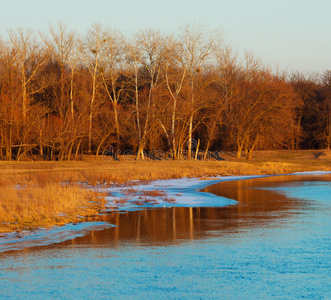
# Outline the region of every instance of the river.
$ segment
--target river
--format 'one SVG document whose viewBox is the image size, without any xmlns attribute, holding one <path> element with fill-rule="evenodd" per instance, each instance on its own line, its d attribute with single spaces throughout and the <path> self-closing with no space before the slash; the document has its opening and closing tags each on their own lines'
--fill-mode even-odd
<svg viewBox="0 0 331 300">
<path fill-rule="evenodd" d="M 207 187 L 204 191 L 239 201 L 236 205 L 221 207 L 184 207 L 162 208 L 106 214 L 97 219 L 117 226 L 92 232 L 81 237 L 50 245 L 0 253 L 0 298 L 17 299 L 201 299 L 331 299 L 330 281 L 331 275 L 330 237 L 331 175 L 300 175 L 267 177 L 223 182 Z"/>
</svg>

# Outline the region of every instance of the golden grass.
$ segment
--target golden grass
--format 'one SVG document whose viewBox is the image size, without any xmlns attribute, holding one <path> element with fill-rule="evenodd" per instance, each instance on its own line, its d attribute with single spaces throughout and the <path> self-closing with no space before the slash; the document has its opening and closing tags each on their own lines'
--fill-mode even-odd
<svg viewBox="0 0 331 300">
<path fill-rule="evenodd" d="M 188 177 L 195 177 L 221 175 L 236 175 L 290 173 L 300 171 L 323 170 L 331 170 L 331 155 L 329 151 L 319 159 L 314 159 L 313 155 L 313 151 L 256 151 L 252 161 L 245 161 L 244 159 L 236 161 L 232 153 L 225 153 L 226 161 L 152 161 L 148 162 L 140 161 L 135 161 L 129 162 L 125 161 L 115 162 L 114 161 L 106 162 L 101 159 L 97 160 L 93 157 L 89 157 L 87 161 L 51 162 L 0 162 L 0 185 L 5 186 L 9 184 L 34 184 L 43 185 L 52 182 L 56 183 L 63 182 L 82 182 L 94 185 L 106 183 L 121 183 L 133 180 L 149 180 Z"/>
<path fill-rule="evenodd" d="M 47 227 L 55 224 L 60 225 L 71 222 L 78 222 L 83 217 L 93 216 L 97 214 L 105 203 L 104 197 L 100 194 L 77 186 L 52 184 L 42 186 L 27 186 L 18 188 L 11 186 L 1 188 L 0 201 L 0 232 L 13 231 L 19 231 L 25 229 L 33 230 L 39 227 Z"/>
<path fill-rule="evenodd" d="M 140 194 L 141 196 L 150 197 L 160 197 L 165 195 L 166 194 L 165 192 L 161 190 L 156 189 L 154 190 L 147 190 L 149 191 L 145 190 L 141 191 Z"/>
<path fill-rule="evenodd" d="M 0 232 L 10 231 L 25 228 L 32 228 L 77 221 L 77 215 L 86 216 L 95 214 L 102 209 L 103 201 L 97 194 L 80 187 L 76 183 L 82 183 L 90 185 L 111 185 L 124 183 L 128 186 L 133 185 L 132 180 L 138 180 L 142 181 L 160 179 L 167 179 L 187 177 L 208 177 L 220 175 L 249 175 L 272 174 L 284 174 L 302 171 L 331 170 L 331 153 L 327 151 L 316 160 L 313 151 L 256 151 L 251 162 L 243 159 L 236 161 L 234 153 L 229 152 L 224 154 L 225 161 L 133 161 L 105 162 L 100 157 L 97 161 L 94 157 L 85 157 L 84 161 L 54 162 L 0 162 Z M 24 187 L 18 190 L 15 186 Z"/>
</svg>

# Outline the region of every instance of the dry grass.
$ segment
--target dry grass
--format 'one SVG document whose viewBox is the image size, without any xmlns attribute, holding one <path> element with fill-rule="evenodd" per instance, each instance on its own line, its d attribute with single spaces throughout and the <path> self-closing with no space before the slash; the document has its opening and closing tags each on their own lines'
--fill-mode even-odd
<svg viewBox="0 0 331 300">
<path fill-rule="evenodd" d="M 64 182 L 81 182 L 93 185 L 103 184 L 126 183 L 131 180 L 138 180 L 142 181 L 147 180 L 192 177 L 223 175 L 266 174 L 287 173 L 299 171 L 324 170 L 331 170 L 331 153 L 325 151 L 326 154 L 315 160 L 313 151 L 256 151 L 252 161 L 246 161 L 243 159 L 236 161 L 233 153 L 225 153 L 223 157 L 227 159 L 226 161 L 152 161 L 148 162 L 138 161 L 134 161 L 106 162 L 101 159 L 97 160 L 93 157 L 89 157 L 88 161 L 52 162 L 0 162 L 0 186 L 5 186 L 11 184 L 35 184 L 44 185 L 51 182 L 55 183 Z"/>
<path fill-rule="evenodd" d="M 140 192 L 140 195 L 147 197 L 160 197 L 165 195 L 165 192 L 161 190 L 156 189 L 154 190 L 144 190 Z"/>
<path fill-rule="evenodd" d="M 167 179 L 187 177 L 207 177 L 221 175 L 286 174 L 300 171 L 331 170 L 331 153 L 327 151 L 316 159 L 313 151 L 256 151 L 251 162 L 243 159 L 236 161 L 234 153 L 227 152 L 223 156 L 227 161 L 152 161 L 148 162 L 134 161 L 106 162 L 101 159 L 97 160 L 93 157 L 87 157 L 84 161 L 74 162 L 0 162 L 0 232 L 6 231 L 65 223 L 77 220 L 77 215 L 87 216 L 97 213 L 102 207 L 102 199 L 92 192 L 78 187 L 77 182 L 92 185 L 105 185 L 124 184 L 130 186 L 135 184 L 132 180 L 145 181 L 159 179 Z M 129 194 L 135 192 L 134 186 Z M 24 188 L 18 189 L 13 186 L 19 186 Z M 71 184 L 63 187 L 63 183 Z"/>
<path fill-rule="evenodd" d="M 97 193 L 77 186 L 50 184 L 42 187 L 38 186 L 27 186 L 18 188 L 11 186 L 1 188 L 0 201 L 0 232 L 13 231 L 19 231 L 25 229 L 33 230 L 39 227 L 48 227 L 55 224 L 60 225 L 71 222 L 77 222 L 83 218 L 80 217 L 85 217 L 97 215 L 100 210 L 105 203 L 103 195 Z"/>
</svg>

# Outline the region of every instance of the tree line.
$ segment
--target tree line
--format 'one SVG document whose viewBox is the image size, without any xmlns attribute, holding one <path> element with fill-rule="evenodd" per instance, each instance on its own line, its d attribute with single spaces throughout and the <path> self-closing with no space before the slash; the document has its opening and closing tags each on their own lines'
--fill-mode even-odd
<svg viewBox="0 0 331 300">
<path fill-rule="evenodd" d="M 194 24 L 185 25 L 177 35 L 164 35 L 156 30 L 141 30 L 131 38 L 126 38 L 118 31 L 94 23 L 82 37 L 69 30 L 65 24 L 59 22 L 56 28 L 50 27 L 49 32 L 36 34 L 24 29 L 8 30 L 8 40 L 0 40 L 0 159 L 7 160 L 38 156 L 42 159 L 61 160 L 77 159 L 81 153 L 100 155 L 105 149 L 132 150 L 138 159 L 144 159 L 145 154 L 153 150 L 166 151 L 172 159 L 182 158 L 184 154 L 189 159 L 197 159 L 194 153 L 201 149 L 205 155 L 211 150 L 216 149 L 236 151 L 238 159 L 244 154 L 250 160 L 254 149 L 305 149 L 330 148 L 331 124 L 331 70 L 321 74 L 289 74 L 273 72 L 249 52 L 241 59 L 229 46 L 225 46 L 220 33 Z"/>
</svg>

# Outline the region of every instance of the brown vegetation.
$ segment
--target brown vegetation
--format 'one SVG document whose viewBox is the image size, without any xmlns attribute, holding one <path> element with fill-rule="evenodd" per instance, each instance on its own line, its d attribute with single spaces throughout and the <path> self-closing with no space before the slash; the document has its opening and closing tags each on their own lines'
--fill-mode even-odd
<svg viewBox="0 0 331 300">
<path fill-rule="evenodd" d="M 192 24 L 183 27 L 177 35 L 163 35 L 157 30 L 141 30 L 131 39 L 125 38 L 120 32 L 103 27 L 99 24 L 92 25 L 84 36 L 78 36 L 60 22 L 57 28 L 51 27 L 49 34 L 43 34 L 38 38 L 33 32 L 20 29 L 9 31 L 8 41 L 0 41 L 0 160 L 78 160 L 85 154 L 95 154 L 131 151 L 141 160 L 152 150 L 166 151 L 172 159 L 198 160 L 197 150 L 203 150 L 206 156 L 208 149 L 236 151 L 238 160 L 244 151 L 248 160 L 252 158 L 252 152 L 256 149 L 330 149 L 331 137 L 331 71 L 314 77 L 300 74 L 275 74 L 249 53 L 240 61 L 235 52 L 223 43 L 218 30 L 211 30 Z"/>
<path fill-rule="evenodd" d="M 55 224 L 60 225 L 67 223 L 81 221 L 87 217 L 97 215 L 105 203 L 104 196 L 87 189 L 72 185 L 61 185 L 53 183 L 41 186 L 34 185 L 14 187 L 14 186 L 1 187 L 0 202 L 0 232 L 9 231 L 19 231 L 24 229 L 32 230 L 41 227 L 48 227 Z"/>
<path fill-rule="evenodd" d="M 83 186 L 103 186 L 117 184 L 133 185 L 132 180 L 145 180 L 226 175 L 271 174 L 315 170 L 330 170 L 331 120 L 331 71 L 315 76 L 275 74 L 249 53 L 240 61 L 234 51 L 224 45 L 218 32 L 192 24 L 183 27 L 178 35 L 166 36 L 155 30 L 139 31 L 130 41 L 117 31 L 104 28 L 99 24 L 92 25 L 85 36 L 78 36 L 60 22 L 57 29 L 51 27 L 48 35 L 41 34 L 39 40 L 33 32 L 20 29 L 9 31 L 8 40 L 0 42 L 0 232 L 77 221 L 77 215 L 86 216 L 97 214 L 104 202 L 102 195 L 86 190 Z M 140 202 L 152 201 L 149 197 L 167 197 L 160 192 L 144 191 Z M 222 156 L 227 161 L 216 161 L 217 155 L 210 156 L 209 149 L 229 151 Z M 138 192 L 132 187 L 124 192 L 129 197 Z M 327 149 L 318 151 L 294 151 L 294 149 Z M 292 149 L 292 151 L 277 151 L 269 149 Z M 242 151 L 248 161 L 243 163 Z"/>
<path fill-rule="evenodd" d="M 224 153 L 223 157 L 227 159 L 226 161 L 162 161 L 104 162 L 101 158 L 97 160 L 93 157 L 85 157 L 85 161 L 57 162 L 0 162 L 0 232 L 28 229 L 80 221 L 79 215 L 84 217 L 97 214 L 104 206 L 104 195 L 87 189 L 88 185 L 99 186 L 102 192 L 102 186 L 123 185 L 128 188 L 122 188 L 128 198 L 133 195 L 143 197 L 136 203 L 141 205 L 155 201 L 152 197 L 161 197 L 165 202 L 167 197 L 162 190 L 138 192 L 133 186 L 147 180 L 166 179 L 189 177 L 199 177 L 206 178 L 221 175 L 283 174 L 301 171 L 326 170 L 331 171 L 331 153 L 327 151 L 316 159 L 315 151 L 257 151 L 252 161 L 235 160 L 236 154 L 231 152 Z M 128 199 L 118 199 L 119 205 Z M 132 180 L 140 180 L 133 183 Z M 168 199 L 170 203 L 174 199 Z"/>
<path fill-rule="evenodd" d="M 156 190 L 151 190 L 149 191 L 145 190 L 140 192 L 141 195 L 143 196 L 156 197 L 160 197 L 165 195 L 165 192 L 161 190 L 155 189 Z"/>
</svg>

